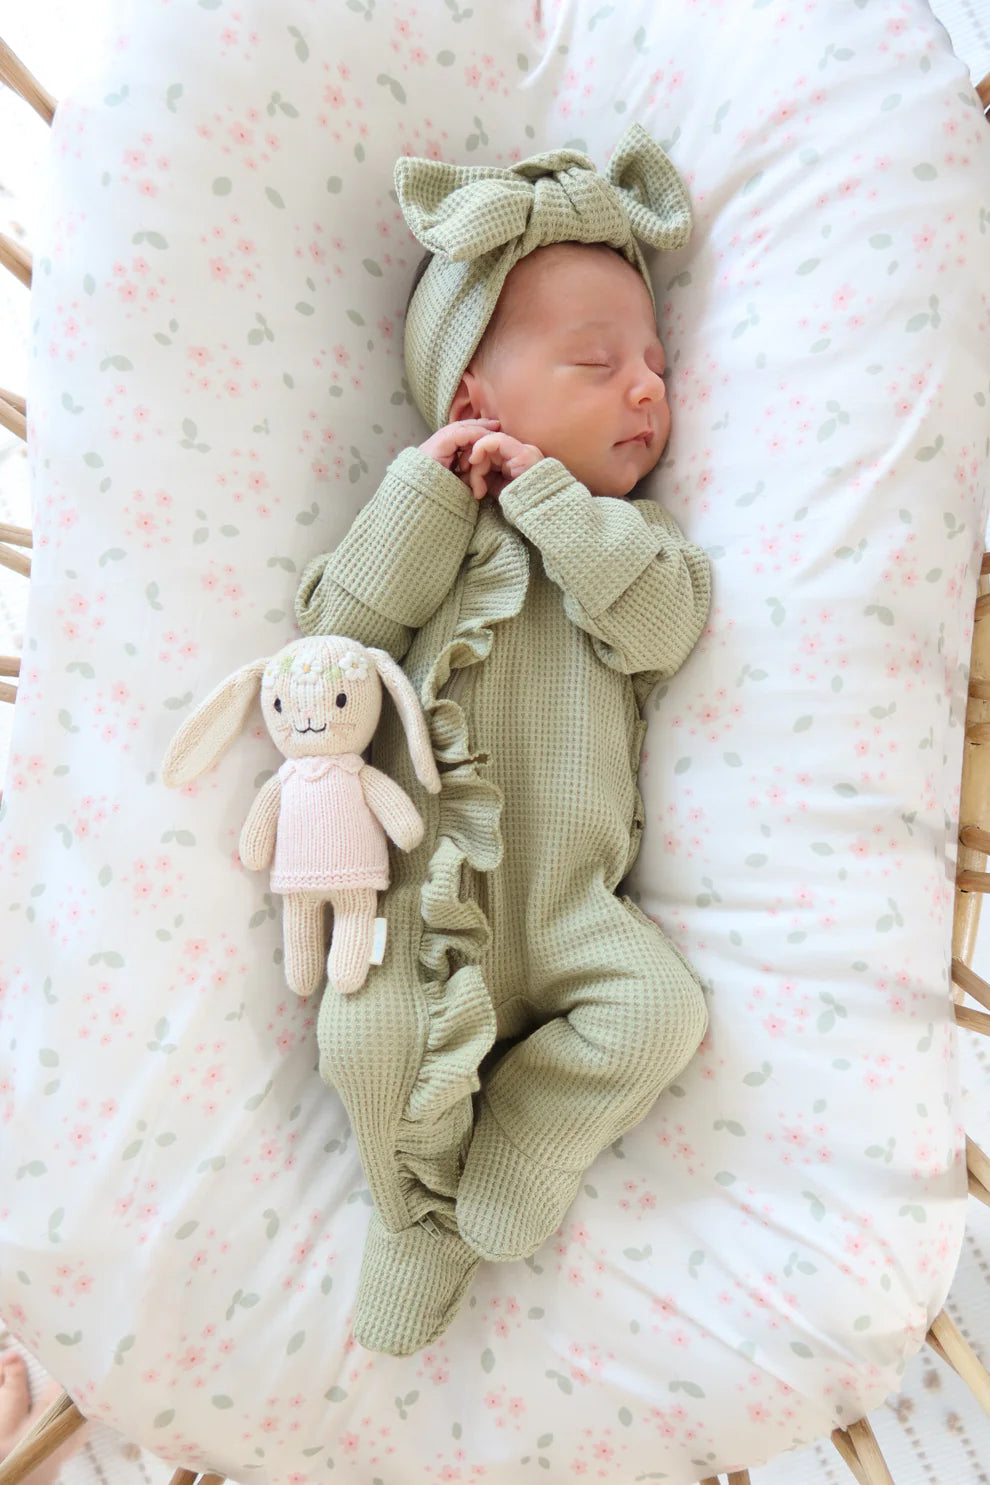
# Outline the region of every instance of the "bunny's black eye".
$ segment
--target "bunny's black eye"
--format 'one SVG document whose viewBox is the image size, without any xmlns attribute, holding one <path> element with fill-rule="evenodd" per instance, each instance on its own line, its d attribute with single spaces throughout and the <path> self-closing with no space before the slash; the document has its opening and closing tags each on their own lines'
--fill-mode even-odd
<svg viewBox="0 0 990 1485">
<path fill-rule="evenodd" d="M 336 706 L 340 708 L 344 707 L 347 703 L 347 697 L 346 693 L 339 693 L 336 697 Z"/>
<path fill-rule="evenodd" d="M 277 713 L 281 713 L 282 709 L 282 704 L 280 698 L 276 698 L 274 702 L 274 709 Z"/>
</svg>

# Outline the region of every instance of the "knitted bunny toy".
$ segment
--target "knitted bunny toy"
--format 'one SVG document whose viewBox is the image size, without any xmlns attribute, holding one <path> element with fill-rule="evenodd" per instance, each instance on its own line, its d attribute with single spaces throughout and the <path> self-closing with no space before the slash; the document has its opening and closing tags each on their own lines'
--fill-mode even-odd
<svg viewBox="0 0 990 1485">
<path fill-rule="evenodd" d="M 258 871 L 272 862 L 271 889 L 284 896 L 285 974 L 291 990 L 304 997 L 321 988 L 325 951 L 324 904 L 330 902 L 334 914 L 332 941 L 325 969 L 331 984 L 343 994 L 358 990 L 365 982 L 373 953 L 377 892 L 389 884 L 387 834 L 403 851 L 413 850 L 423 838 L 424 824 L 410 797 L 391 778 L 363 761 L 361 753 L 372 739 L 381 714 L 383 682 L 398 708 L 417 777 L 431 794 L 441 790 L 424 715 L 412 685 L 388 653 L 333 634 L 295 640 L 272 657 L 247 664 L 216 687 L 176 733 L 163 762 L 162 776 L 168 787 L 182 786 L 213 767 L 244 724 L 260 687 L 262 713 L 270 735 L 286 761 L 258 792 L 240 834 L 239 849 L 244 866 Z"/>
</svg>

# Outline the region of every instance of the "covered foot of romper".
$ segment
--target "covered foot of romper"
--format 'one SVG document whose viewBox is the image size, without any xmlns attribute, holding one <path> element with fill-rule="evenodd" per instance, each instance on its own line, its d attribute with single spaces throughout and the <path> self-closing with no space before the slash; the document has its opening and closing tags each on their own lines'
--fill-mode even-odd
<svg viewBox="0 0 990 1485">
<path fill-rule="evenodd" d="M 487 1104 L 482 1100 L 457 1197 L 456 1212 L 459 1231 L 476 1256 L 493 1261 L 507 1261 L 529 1257 L 558 1229 L 580 1188 L 583 1170 L 566 1170 L 537 1163 L 515 1148 L 505 1135 Z"/>
<path fill-rule="evenodd" d="M 399 1231 L 390 1231 L 376 1212 L 372 1212 L 360 1274 L 353 1328 L 356 1341 L 366 1349 L 398 1356 L 410 1355 L 434 1341 L 451 1324 L 481 1259 L 452 1231 L 429 1219 Z"/>
</svg>

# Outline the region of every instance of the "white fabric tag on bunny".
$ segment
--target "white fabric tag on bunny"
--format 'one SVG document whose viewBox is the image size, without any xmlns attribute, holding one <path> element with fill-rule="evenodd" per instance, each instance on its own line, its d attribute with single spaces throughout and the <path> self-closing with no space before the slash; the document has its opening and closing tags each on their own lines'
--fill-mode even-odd
<svg viewBox="0 0 990 1485">
<path fill-rule="evenodd" d="M 375 919 L 373 944 L 369 964 L 381 965 L 383 961 L 386 941 L 387 922 L 385 918 L 379 917 Z"/>
</svg>

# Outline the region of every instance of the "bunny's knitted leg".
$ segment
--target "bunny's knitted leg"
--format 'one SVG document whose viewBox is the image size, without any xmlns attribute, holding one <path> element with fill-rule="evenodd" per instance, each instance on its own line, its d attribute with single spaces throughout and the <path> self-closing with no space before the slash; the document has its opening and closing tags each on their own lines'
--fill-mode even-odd
<svg viewBox="0 0 990 1485">
<path fill-rule="evenodd" d="M 374 888 L 352 887 L 331 890 L 330 896 L 333 912 L 332 942 L 327 962 L 328 990 L 346 994 L 356 991 L 364 984 L 368 971 L 373 944 L 375 915 L 378 895 Z"/>
<path fill-rule="evenodd" d="M 475 1252 L 486 1259 L 505 1260 L 529 1256 L 556 1230 L 579 1189 L 583 1173 L 601 1151 L 644 1117 L 654 1101 L 694 1055 L 708 1020 L 698 976 L 659 928 L 630 902 L 607 891 L 600 876 L 590 884 L 582 906 L 549 924 L 529 942 L 529 971 L 539 982 L 531 984 L 528 999 L 548 1020 L 505 1054 L 483 1082 L 481 1103 L 458 1194 L 456 1211 L 459 1231 Z"/>
<path fill-rule="evenodd" d="M 301 891 L 283 894 L 283 931 L 286 981 L 293 992 L 301 997 L 309 997 L 323 985 L 326 957 L 326 893 Z"/>
</svg>

